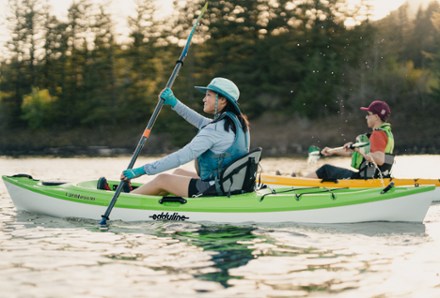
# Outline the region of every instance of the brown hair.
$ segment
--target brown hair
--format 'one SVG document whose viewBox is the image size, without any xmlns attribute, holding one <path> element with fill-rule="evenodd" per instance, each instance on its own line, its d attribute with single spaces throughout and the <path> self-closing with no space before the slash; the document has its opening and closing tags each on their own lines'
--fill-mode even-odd
<svg viewBox="0 0 440 298">
<path fill-rule="evenodd" d="M 226 99 L 227 103 L 225 107 L 222 111 L 223 112 L 231 112 L 235 114 L 238 118 L 242 126 L 244 132 L 248 131 L 250 126 L 250 124 L 247 116 L 244 114 L 236 110 L 233 105 L 227 100 Z M 235 125 L 233 125 L 233 121 L 229 118 L 227 116 L 225 123 L 224 130 L 229 131 L 230 126 L 234 132 L 236 132 L 235 127 Z"/>
</svg>

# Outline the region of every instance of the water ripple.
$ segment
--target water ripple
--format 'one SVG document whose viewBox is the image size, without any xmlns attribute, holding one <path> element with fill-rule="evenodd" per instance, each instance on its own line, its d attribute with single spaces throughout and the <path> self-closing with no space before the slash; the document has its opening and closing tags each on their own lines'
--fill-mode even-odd
<svg viewBox="0 0 440 298">
<path fill-rule="evenodd" d="M 0 285 L 2 296 L 15 298 L 84 297 L 96 298 L 111 297 L 236 297 L 240 298 L 281 297 L 440 297 L 440 204 L 432 205 L 423 224 L 377 222 L 358 224 L 324 225 L 274 224 L 270 225 L 206 225 L 183 222 L 142 222 L 128 223 L 112 220 L 110 231 L 102 232 L 97 228 L 98 216 L 96 221 L 73 218 L 61 219 L 16 211 L 2 183 L 0 184 Z M 126 164 L 126 159 L 112 159 L 113 163 L 100 159 L 35 159 L 20 162 L 0 159 L 2 170 L 16 172 L 28 172 L 42 179 L 68 163 L 68 170 L 62 173 L 66 180 L 99 177 L 104 162 L 109 168 Z M 291 171 L 288 160 L 282 160 L 285 171 Z M 279 166 L 278 161 L 265 167 L 274 169 Z M 304 162 L 294 161 L 303 167 Z"/>
</svg>

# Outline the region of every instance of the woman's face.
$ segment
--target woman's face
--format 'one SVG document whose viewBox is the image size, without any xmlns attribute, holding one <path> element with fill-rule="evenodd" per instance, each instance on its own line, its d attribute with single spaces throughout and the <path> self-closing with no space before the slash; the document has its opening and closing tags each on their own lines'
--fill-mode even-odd
<svg viewBox="0 0 440 298">
<path fill-rule="evenodd" d="M 204 99 L 203 97 L 204 106 L 203 111 L 206 113 L 210 114 L 214 114 L 215 113 L 215 109 L 216 93 L 212 91 L 208 90 L 207 90 Z M 218 99 L 218 105 L 217 110 L 218 112 L 222 111 L 226 104 L 226 99 L 224 98 L 219 96 Z"/>
</svg>

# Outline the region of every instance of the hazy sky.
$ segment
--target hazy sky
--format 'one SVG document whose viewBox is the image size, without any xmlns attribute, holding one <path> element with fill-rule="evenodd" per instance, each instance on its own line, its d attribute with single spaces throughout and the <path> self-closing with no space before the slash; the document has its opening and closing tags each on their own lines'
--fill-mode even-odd
<svg viewBox="0 0 440 298">
<path fill-rule="evenodd" d="M 135 6 L 135 0 L 94 0 L 95 3 L 110 3 L 110 7 L 109 11 L 112 13 L 114 21 L 116 25 L 116 33 L 123 34 L 126 32 L 126 17 L 134 14 Z M 379 19 L 387 15 L 391 11 L 395 9 L 405 2 L 405 0 L 370 0 L 375 8 L 374 15 L 374 19 Z M 3 45 L 8 38 L 8 33 L 6 25 L 7 7 L 8 0 L 0 0 L 0 46 Z M 73 1 L 73 0 L 48 0 L 52 7 L 52 12 L 59 17 L 62 18 L 66 16 L 68 8 Z M 172 8 L 172 0 L 156 0 L 158 8 L 161 10 L 162 14 L 166 14 L 170 12 Z M 417 7 L 419 3 L 425 3 L 430 0 L 408 0 L 407 2 L 413 4 Z M 361 0 L 348 0 L 355 3 Z"/>
<path fill-rule="evenodd" d="M 116 33 L 125 33 L 124 29 L 127 27 L 126 17 L 134 14 L 135 8 L 135 0 L 91 0 L 95 3 L 110 3 L 109 12 L 111 12 L 113 16 L 113 20 L 116 25 Z M 6 23 L 6 19 L 8 11 L 7 6 L 8 0 L 0 0 L 0 45 L 4 44 L 8 38 L 8 33 Z M 68 9 L 73 1 L 74 0 L 47 0 L 52 7 L 52 12 L 57 16 L 62 19 L 66 17 Z M 172 7 L 172 0 L 155 0 L 158 8 L 165 14 L 170 12 Z"/>
</svg>

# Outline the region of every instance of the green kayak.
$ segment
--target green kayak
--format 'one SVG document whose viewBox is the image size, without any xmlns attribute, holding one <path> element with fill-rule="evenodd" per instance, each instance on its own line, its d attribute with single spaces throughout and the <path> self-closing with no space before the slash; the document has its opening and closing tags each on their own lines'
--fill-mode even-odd
<svg viewBox="0 0 440 298">
<path fill-rule="evenodd" d="M 431 193 L 436 186 L 392 187 L 384 193 L 383 188 L 360 188 L 354 189 L 314 187 L 296 187 L 264 188 L 254 192 L 237 195 L 193 198 L 148 196 L 126 193 L 121 193 L 110 216 L 112 220 L 133 221 L 179 221 L 233 223 L 274 223 L 287 222 L 310 223 L 348 223 L 374 221 L 393 221 L 422 222 L 432 201 Z M 96 189 L 96 180 L 73 183 L 43 181 L 21 174 L 13 176 L 1 176 L 17 210 L 64 218 L 76 218 L 99 219 L 107 208 L 115 192 Z M 117 186 L 118 181 L 109 181 L 111 187 Z"/>
</svg>

